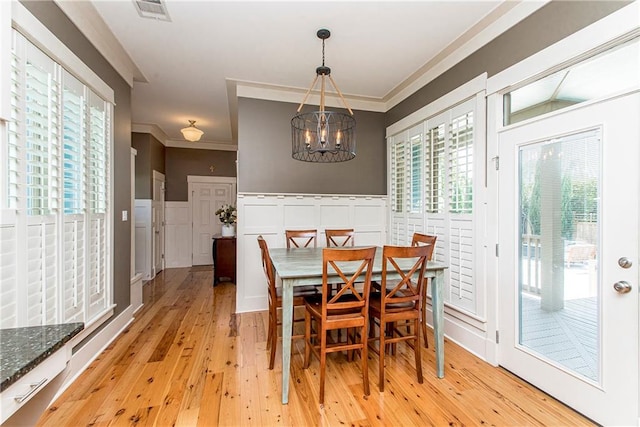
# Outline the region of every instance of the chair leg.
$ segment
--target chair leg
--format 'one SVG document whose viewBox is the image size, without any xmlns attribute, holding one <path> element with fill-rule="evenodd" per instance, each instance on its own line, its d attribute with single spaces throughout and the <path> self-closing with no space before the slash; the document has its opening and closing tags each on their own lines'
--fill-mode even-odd
<svg viewBox="0 0 640 427">
<path fill-rule="evenodd" d="M 424 306 L 426 299 L 427 289 L 427 285 L 428 281 L 427 281 L 422 288 L 422 308 L 421 312 L 422 318 L 421 323 L 423 336 L 426 348 L 429 348 L 428 337 L 427 338 L 426 316 L 426 311 L 424 307 Z M 417 334 L 417 330 L 416 328 L 416 332 Z"/>
<path fill-rule="evenodd" d="M 326 350 L 327 343 L 326 336 L 326 331 L 323 330 L 321 335 L 320 352 L 320 387 L 319 402 L 322 406 L 324 403 L 325 381 L 326 365 L 326 355 L 327 357 Z"/>
<path fill-rule="evenodd" d="M 368 353 L 367 330 L 367 324 L 366 319 L 362 329 L 361 337 L 362 351 L 361 350 L 362 366 L 363 377 L 364 395 L 366 396 L 370 396 L 370 391 L 368 373 Z"/>
<path fill-rule="evenodd" d="M 275 358 L 277 342 L 277 312 L 273 313 L 270 309 L 269 329 L 268 338 L 268 344 L 270 351 L 269 368 L 271 371 L 274 367 Z"/>
<path fill-rule="evenodd" d="M 380 319 L 380 323 L 379 327 L 380 331 L 379 344 L 379 391 L 384 393 L 384 357 L 386 352 L 385 343 L 386 328 L 386 324 L 383 324 L 382 319 Z"/>
<path fill-rule="evenodd" d="M 418 383 L 423 384 L 423 379 L 421 359 L 420 336 L 418 327 L 419 323 L 419 319 L 417 317 L 414 322 L 415 328 L 415 335 L 414 350 L 415 354 L 416 368 Z"/>
<path fill-rule="evenodd" d="M 309 312 L 305 309 L 305 353 L 304 358 L 303 369 L 308 369 L 310 361 L 311 345 L 312 345 L 311 340 L 311 316 Z"/>
</svg>

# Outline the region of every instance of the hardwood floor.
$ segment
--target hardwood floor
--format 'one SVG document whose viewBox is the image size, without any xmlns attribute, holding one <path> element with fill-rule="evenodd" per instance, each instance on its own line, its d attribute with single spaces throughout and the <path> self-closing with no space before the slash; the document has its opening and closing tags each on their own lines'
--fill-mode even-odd
<svg viewBox="0 0 640 427">
<path fill-rule="evenodd" d="M 325 405 L 322 409 L 318 404 L 319 381 L 318 362 L 314 360 L 308 370 L 302 370 L 303 340 L 294 342 L 289 405 L 280 404 L 280 380 L 281 358 L 279 345 L 275 368 L 269 372 L 266 344 L 267 311 L 235 315 L 235 285 L 226 283 L 213 288 L 211 270 L 167 269 L 144 286 L 144 306 L 133 324 L 101 354 L 64 394 L 41 416 L 38 426 L 174 425 L 230 426 L 305 425 L 387 425 L 391 426 L 466 425 L 557 425 L 568 426 L 593 425 L 589 420 L 502 369 L 492 367 L 451 342 L 446 342 L 446 378 L 437 380 L 434 369 L 435 355 L 432 346 L 422 352 L 424 381 L 421 385 L 416 383 L 412 351 L 405 344 L 399 344 L 397 356 L 387 356 L 384 394 L 378 392 L 377 355 L 370 354 L 371 396 L 364 398 L 359 360 L 348 362 L 343 354 L 333 354 L 328 358 Z"/>
</svg>

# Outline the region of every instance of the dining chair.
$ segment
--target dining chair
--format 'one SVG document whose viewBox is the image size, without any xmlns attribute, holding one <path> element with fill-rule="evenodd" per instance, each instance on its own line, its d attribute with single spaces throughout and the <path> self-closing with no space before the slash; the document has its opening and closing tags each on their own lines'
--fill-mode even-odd
<svg viewBox="0 0 640 427">
<path fill-rule="evenodd" d="M 433 235 L 428 235 L 416 232 L 413 236 L 412 241 L 412 246 L 427 246 L 431 248 L 431 249 L 428 255 L 427 260 L 431 260 L 434 252 L 437 238 L 437 236 Z M 423 306 L 421 324 L 426 349 L 429 347 L 427 334 L 426 317 L 426 310 L 424 310 L 424 303 L 426 302 L 427 288 L 428 283 L 425 283 L 425 286 L 423 286 L 423 291 L 422 298 Z"/>
<path fill-rule="evenodd" d="M 310 229 L 308 230 L 285 230 L 287 249 L 293 248 L 308 247 L 313 243 L 313 248 L 317 247 L 317 229 Z"/>
<path fill-rule="evenodd" d="M 357 248 L 359 249 L 329 248 L 323 249 L 322 293 L 317 296 L 305 297 L 305 355 L 303 369 L 307 369 L 310 364 L 310 356 L 312 352 L 320 360 L 320 386 L 319 401 L 322 406 L 324 402 L 326 363 L 327 353 L 347 350 L 351 355 L 354 350 L 360 350 L 364 391 L 365 396 L 369 395 L 367 344 L 368 311 L 372 270 L 376 247 Z M 346 336 L 345 341 L 328 342 L 327 332 L 337 329 L 349 329 L 355 332 Z M 330 275 L 338 275 L 344 283 L 342 287 L 335 295 L 328 292 L 330 284 L 328 279 Z M 363 284 L 362 288 L 355 286 L 357 280 Z M 352 267 L 349 271 L 344 271 L 346 266 Z M 353 269 L 354 261 L 358 267 Z M 362 282 L 361 274 L 365 274 Z M 316 324 L 314 331 L 312 323 Z M 358 328 L 360 333 L 355 333 Z"/>
<path fill-rule="evenodd" d="M 276 287 L 275 271 L 270 257 L 267 242 L 261 235 L 257 238 L 261 253 L 262 263 L 268 289 L 268 301 L 269 303 L 268 312 L 269 319 L 267 337 L 267 349 L 270 350 L 269 363 L 269 369 L 272 370 L 274 366 L 275 357 L 278 334 L 278 327 L 282 325 L 278 318 L 278 312 L 282 307 L 281 288 Z M 304 297 L 317 294 L 315 287 L 311 286 L 295 286 L 294 290 L 293 307 L 294 323 L 303 321 L 305 318 L 295 318 L 295 307 L 300 307 L 304 306 Z M 292 335 L 292 339 L 299 339 L 305 336 L 300 334 L 298 335 Z"/>
<path fill-rule="evenodd" d="M 355 246 L 355 233 L 354 229 L 325 229 L 326 247 L 338 247 Z"/>
<path fill-rule="evenodd" d="M 379 342 L 378 350 L 372 345 L 372 350 L 379 355 L 379 391 L 384 392 L 384 360 L 387 346 L 404 341 L 413 341 L 413 345 L 418 382 L 423 383 L 420 346 L 420 329 L 422 290 L 424 283 L 424 273 L 430 246 L 383 246 L 381 292 L 372 292 L 369 304 L 369 315 L 372 331 L 374 323 L 378 325 L 379 333 L 377 337 L 371 335 L 368 341 L 371 345 L 375 340 Z M 413 323 L 413 327 L 402 331 L 397 327 L 397 322 Z M 409 263 L 403 269 L 399 265 L 403 259 L 408 259 Z M 388 274 L 399 275 L 400 279 L 388 280 Z"/>
</svg>

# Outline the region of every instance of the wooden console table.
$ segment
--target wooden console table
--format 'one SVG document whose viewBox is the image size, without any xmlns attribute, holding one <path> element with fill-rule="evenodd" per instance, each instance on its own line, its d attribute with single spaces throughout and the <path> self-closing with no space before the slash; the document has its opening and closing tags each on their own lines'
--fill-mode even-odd
<svg viewBox="0 0 640 427">
<path fill-rule="evenodd" d="M 212 247 L 214 276 L 214 287 L 223 278 L 235 283 L 236 277 L 236 236 L 230 237 L 215 235 L 212 237 L 213 241 Z"/>
</svg>

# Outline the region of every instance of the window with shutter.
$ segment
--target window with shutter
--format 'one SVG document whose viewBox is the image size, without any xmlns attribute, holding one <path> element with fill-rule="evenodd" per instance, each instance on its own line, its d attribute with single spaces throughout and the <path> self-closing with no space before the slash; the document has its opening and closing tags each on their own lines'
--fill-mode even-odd
<svg viewBox="0 0 640 427">
<path fill-rule="evenodd" d="M 1 327 L 15 327 L 78 321 L 90 323 L 112 308 L 110 274 L 110 167 L 112 104 L 45 54 L 14 29 L 12 41 L 11 117 L 7 125 L 7 138 L 1 141 L 0 157 L 3 173 L 0 177 L 0 186 L 3 196 L 0 202 L 0 293 Z M 106 87 L 98 85 L 102 92 Z"/>
<path fill-rule="evenodd" d="M 432 259 L 446 263 L 449 267 L 445 273 L 445 300 L 449 304 L 470 313 L 477 313 L 476 296 L 477 257 L 474 251 L 474 208 L 473 204 L 475 163 L 474 151 L 475 137 L 474 118 L 475 110 L 478 106 L 474 97 L 425 120 L 421 123 L 392 136 L 390 140 L 390 174 L 392 181 L 390 192 L 393 204 L 391 219 L 391 240 L 393 244 L 409 244 L 412 234 L 416 231 L 438 236 Z M 401 200 L 403 188 L 406 192 L 407 200 Z M 396 141 L 409 141 L 405 145 Z"/>
</svg>

